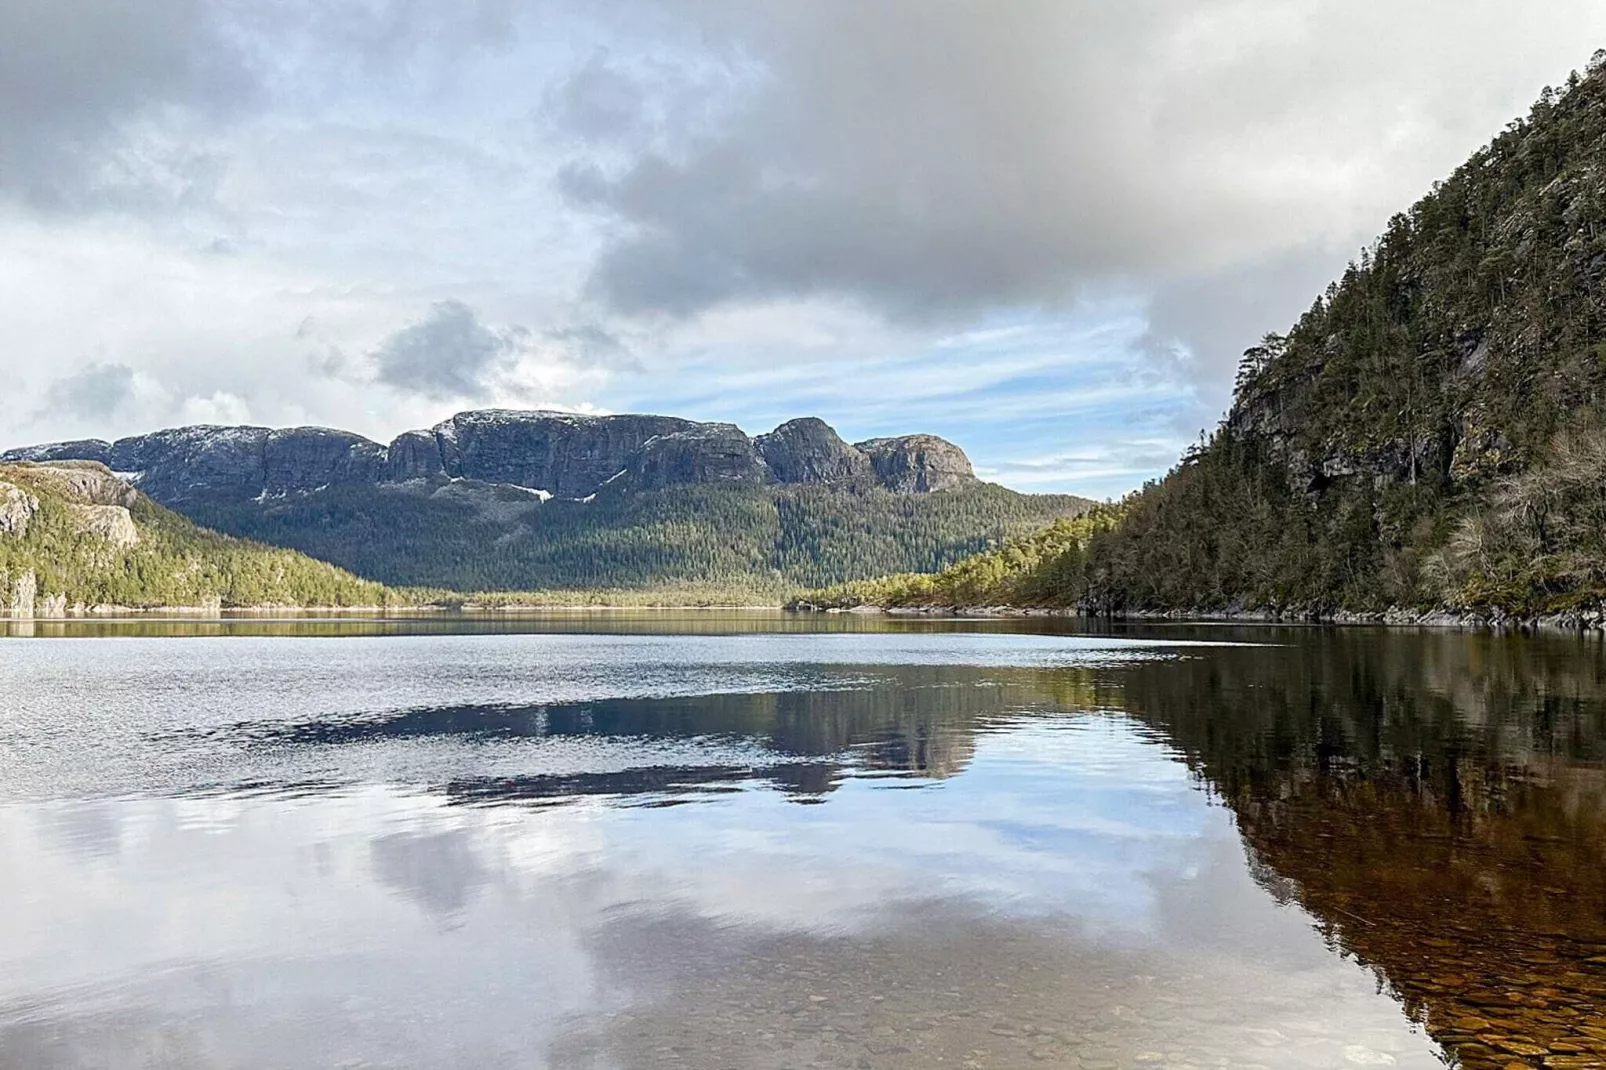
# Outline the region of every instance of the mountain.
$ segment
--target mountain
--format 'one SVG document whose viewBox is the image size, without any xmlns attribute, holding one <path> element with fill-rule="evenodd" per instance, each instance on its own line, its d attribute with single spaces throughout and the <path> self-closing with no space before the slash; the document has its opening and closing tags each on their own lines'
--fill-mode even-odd
<svg viewBox="0 0 1606 1070">
<path fill-rule="evenodd" d="M 849 444 L 818 418 L 797 419 L 754 438 L 733 425 L 648 415 L 592 416 L 536 411 L 481 410 L 461 413 L 428 430 L 404 432 L 385 446 L 352 433 L 324 428 L 184 427 L 109 442 L 85 440 L 10 450 L 0 459 L 52 463 L 68 458 L 102 463 L 157 501 L 210 528 L 294 548 L 386 583 L 468 590 L 641 587 L 670 583 L 726 584 L 771 589 L 836 582 L 893 571 L 931 571 L 1012 534 L 1085 510 L 1092 504 L 1074 496 L 1025 496 L 977 479 L 962 449 L 933 435 L 914 435 Z"/>
<path fill-rule="evenodd" d="M 1405 213 L 1401 213 L 1285 335 L 1269 334 L 1243 355 L 1229 413 L 1172 471 L 1083 528 L 1066 527 L 1004 546 L 931 578 L 895 578 L 807 596 L 818 603 L 1076 605 L 1109 612 L 1258 610 L 1301 615 L 1445 608 L 1490 616 L 1599 615 L 1606 598 L 1606 51 L 1581 75 L 1575 73 Z"/>
<path fill-rule="evenodd" d="M 95 462 L 64 461 L 47 464 L 0 463 L 0 615 L 53 617 L 88 607 L 378 605 L 392 598 L 385 588 L 298 553 L 247 542 L 200 529 L 186 519 L 158 505 Z"/>
<path fill-rule="evenodd" d="M 1244 355 L 1230 412 L 1220 427 L 1165 478 L 1130 501 L 1123 524 L 1091 551 L 1089 598 L 1111 608 L 1214 608 L 1240 605 L 1315 612 L 1443 605 L 1526 614 L 1565 611 L 1598 604 L 1606 589 L 1606 114 L 1606 56 L 1603 51 L 1583 77 L 1575 73 L 1405 213 L 1314 303 L 1285 336 L 1270 335 Z"/>
</svg>

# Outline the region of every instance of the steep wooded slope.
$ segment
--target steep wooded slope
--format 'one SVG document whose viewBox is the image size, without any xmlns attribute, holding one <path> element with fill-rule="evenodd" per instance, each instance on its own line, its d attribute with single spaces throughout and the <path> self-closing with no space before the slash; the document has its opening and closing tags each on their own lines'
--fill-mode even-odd
<svg viewBox="0 0 1606 1070">
<path fill-rule="evenodd" d="M 1574 74 L 1404 214 L 1318 299 L 1286 336 L 1270 335 L 1244 355 L 1231 411 L 1222 425 L 1168 475 L 1132 498 L 1120 528 L 1093 540 L 1086 598 L 1107 608 L 1202 609 L 1240 605 L 1321 610 L 1444 603 L 1535 612 L 1597 602 L 1606 590 L 1606 444 L 1600 424 L 1606 372 L 1606 59 L 1599 52 L 1587 75 Z"/>
<path fill-rule="evenodd" d="M 385 588 L 301 554 L 224 536 L 201 528 L 151 501 L 95 462 L 68 462 L 52 464 L 0 464 L 0 615 L 58 616 L 70 609 L 106 605 L 140 608 L 167 606 L 314 606 L 379 605 L 393 597 Z"/>
</svg>

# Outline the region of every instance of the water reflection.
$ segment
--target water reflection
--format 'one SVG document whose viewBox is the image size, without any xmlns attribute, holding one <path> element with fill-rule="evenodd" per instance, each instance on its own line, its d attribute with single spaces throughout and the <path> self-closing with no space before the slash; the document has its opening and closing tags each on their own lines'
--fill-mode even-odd
<svg viewBox="0 0 1606 1070">
<path fill-rule="evenodd" d="M 1368 633 L 1329 633 L 1292 650 L 1277 674 L 1231 655 L 1174 667 L 1171 673 L 1136 672 L 1127 683 L 1128 708 L 1163 727 L 1232 810 L 1270 888 L 1310 909 L 1333 944 L 1371 968 L 1467 1067 L 1606 1066 L 1606 721 L 1600 647 L 1577 641 L 1459 636 L 1392 644 Z"/>
<path fill-rule="evenodd" d="M 1175 629 L 1096 639 L 955 627 L 825 635 L 768 633 L 360 636 L 338 644 L 247 637 L 167 643 L 15 643 L 0 661 L 0 849 L 13 864 L 0 871 L 0 1063 L 30 1066 L 869 1066 L 1243 1067 L 1601 1065 L 1606 1038 L 1606 709 L 1600 648 L 1576 643 L 1363 631 Z M 1189 645 L 1193 639 L 1265 641 L 1256 647 Z"/>
<path fill-rule="evenodd" d="M 380 881 L 416 903 L 428 913 L 441 918 L 449 918 L 460 913 L 487 878 L 475 856 L 470 836 L 462 829 L 434 833 L 400 832 L 376 837 L 371 844 L 374 873 Z"/>
</svg>

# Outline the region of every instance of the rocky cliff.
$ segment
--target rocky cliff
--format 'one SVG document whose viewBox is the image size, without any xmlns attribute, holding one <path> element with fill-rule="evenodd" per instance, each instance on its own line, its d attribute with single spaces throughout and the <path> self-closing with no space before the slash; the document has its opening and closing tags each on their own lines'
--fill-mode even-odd
<svg viewBox="0 0 1606 1070">
<path fill-rule="evenodd" d="M 81 460 L 101 463 L 164 504 L 266 500 L 341 486 L 372 486 L 421 480 L 462 479 L 521 487 L 548 497 L 581 501 L 598 494 L 686 485 L 742 483 L 795 485 L 880 486 L 900 493 L 927 494 L 977 483 L 963 450 L 933 435 L 913 435 L 848 445 L 824 422 L 810 417 L 789 422 L 753 439 L 735 426 L 648 415 L 588 416 L 542 411 L 480 410 L 460 413 L 429 430 L 401 433 L 388 447 L 349 432 L 315 427 L 290 428 L 191 426 L 111 441 L 83 440 L 14 449 L 0 455 L 0 460 L 46 462 Z"/>
<path fill-rule="evenodd" d="M 882 484 L 895 491 L 911 493 L 928 493 L 951 489 L 976 481 L 968 457 L 955 445 L 935 436 L 917 434 L 906 436 L 874 439 L 858 444 L 857 449 L 867 456 L 874 472 Z"/>
<path fill-rule="evenodd" d="M 816 418 L 801 418 L 782 424 L 773 431 L 754 440 L 755 449 L 779 483 L 856 483 L 870 480 L 873 476 L 870 457 L 863 449 L 847 445 L 828 424 Z"/>
</svg>

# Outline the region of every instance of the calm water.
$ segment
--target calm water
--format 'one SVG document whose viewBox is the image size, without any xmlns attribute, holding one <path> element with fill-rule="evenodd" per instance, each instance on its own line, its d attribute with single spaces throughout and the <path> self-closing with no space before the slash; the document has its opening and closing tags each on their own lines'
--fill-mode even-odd
<svg viewBox="0 0 1606 1070">
<path fill-rule="evenodd" d="M 1588 641 L 1364 630 L 1175 627 L 1078 634 L 1062 625 L 612 614 L 515 621 L 42 624 L 0 646 L 0 1067 L 509 1067 L 1415 1067 L 1600 1066 L 1606 1035 L 1606 653 Z"/>
</svg>

